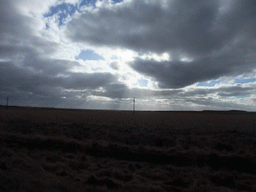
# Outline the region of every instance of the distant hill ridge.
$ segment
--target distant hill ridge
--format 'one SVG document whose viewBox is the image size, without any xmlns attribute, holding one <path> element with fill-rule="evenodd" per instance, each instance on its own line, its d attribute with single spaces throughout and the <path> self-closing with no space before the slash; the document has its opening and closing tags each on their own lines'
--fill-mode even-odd
<svg viewBox="0 0 256 192">
<path fill-rule="evenodd" d="M 101 109 L 79 109 L 67 108 L 63 108 L 45 107 L 40 107 L 22 106 L 15 106 L 9 105 L 8 108 L 13 109 L 28 109 L 45 110 L 61 110 L 78 111 L 125 111 L 127 112 L 132 110 L 119 110 Z M 139 110 L 135 112 L 139 112 L 174 112 L 186 112 L 199 113 L 203 112 L 204 113 L 256 113 L 254 112 L 250 112 L 242 110 L 211 110 L 193 111 L 173 111 L 155 111 L 149 110 L 147 111 Z M 6 108 L 6 105 L 0 105 L 0 108 Z"/>
<path fill-rule="evenodd" d="M 201 112 L 213 112 L 220 113 L 218 112 L 231 113 L 247 113 L 247 111 L 239 110 L 204 110 Z"/>
</svg>

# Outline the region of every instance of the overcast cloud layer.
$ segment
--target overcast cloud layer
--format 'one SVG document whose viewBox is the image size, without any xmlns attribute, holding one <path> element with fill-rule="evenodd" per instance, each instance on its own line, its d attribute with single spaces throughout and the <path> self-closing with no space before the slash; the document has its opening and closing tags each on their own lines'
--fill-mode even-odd
<svg viewBox="0 0 256 192">
<path fill-rule="evenodd" d="M 136 96 L 136 105 L 138 110 L 202 110 L 206 109 L 227 110 L 233 109 L 255 111 L 256 105 L 255 89 L 256 83 L 255 71 L 256 67 L 256 2 L 252 0 L 201 0 L 197 1 L 183 0 L 133 0 L 115 1 L 49 0 L 41 1 L 19 0 L 0 0 L 0 104 L 5 106 L 8 95 L 10 105 L 95 109 L 109 109 L 132 110 L 132 98 Z"/>
</svg>

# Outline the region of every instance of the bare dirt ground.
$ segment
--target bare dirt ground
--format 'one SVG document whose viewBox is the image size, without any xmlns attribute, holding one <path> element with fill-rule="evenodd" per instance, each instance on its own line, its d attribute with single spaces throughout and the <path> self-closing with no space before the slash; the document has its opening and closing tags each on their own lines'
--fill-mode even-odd
<svg viewBox="0 0 256 192">
<path fill-rule="evenodd" d="M 0 106 L 0 191 L 103 191 L 146 191 L 153 192 L 176 191 L 256 191 L 256 137 L 255 133 L 256 119 L 256 113 L 228 112 L 137 112 L 133 116 L 132 112 L 124 111 L 63 110 L 51 109 L 9 107 L 9 109 Z"/>
</svg>

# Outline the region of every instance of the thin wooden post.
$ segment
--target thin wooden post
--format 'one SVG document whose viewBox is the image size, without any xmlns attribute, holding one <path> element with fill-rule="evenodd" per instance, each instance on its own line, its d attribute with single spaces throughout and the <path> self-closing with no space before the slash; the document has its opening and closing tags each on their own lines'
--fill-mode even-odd
<svg viewBox="0 0 256 192">
<path fill-rule="evenodd" d="M 9 98 L 8 95 L 6 99 L 7 101 L 6 109 L 8 109 L 8 102 Z"/>
<path fill-rule="evenodd" d="M 252 129 L 253 132 L 251 138 L 251 143 L 252 147 L 251 145 L 252 148 L 252 152 L 254 156 L 254 139 L 255 129 L 256 125 L 254 121 L 253 126 L 253 131 Z"/>
</svg>

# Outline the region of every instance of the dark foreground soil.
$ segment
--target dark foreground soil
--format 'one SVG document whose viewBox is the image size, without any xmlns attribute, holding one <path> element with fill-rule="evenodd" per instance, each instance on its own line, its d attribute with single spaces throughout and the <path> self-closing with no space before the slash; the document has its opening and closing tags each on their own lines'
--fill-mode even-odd
<svg viewBox="0 0 256 192">
<path fill-rule="evenodd" d="M 54 192 L 61 191 L 136 191 L 160 192 L 169 191 L 256 191 L 256 141 L 255 130 L 256 114 L 233 111 L 229 112 L 136 112 L 133 116 L 132 112 L 118 111 L 95 111 L 65 110 L 30 108 L 13 108 L 0 108 L 0 191 L 50 191 Z"/>
</svg>

